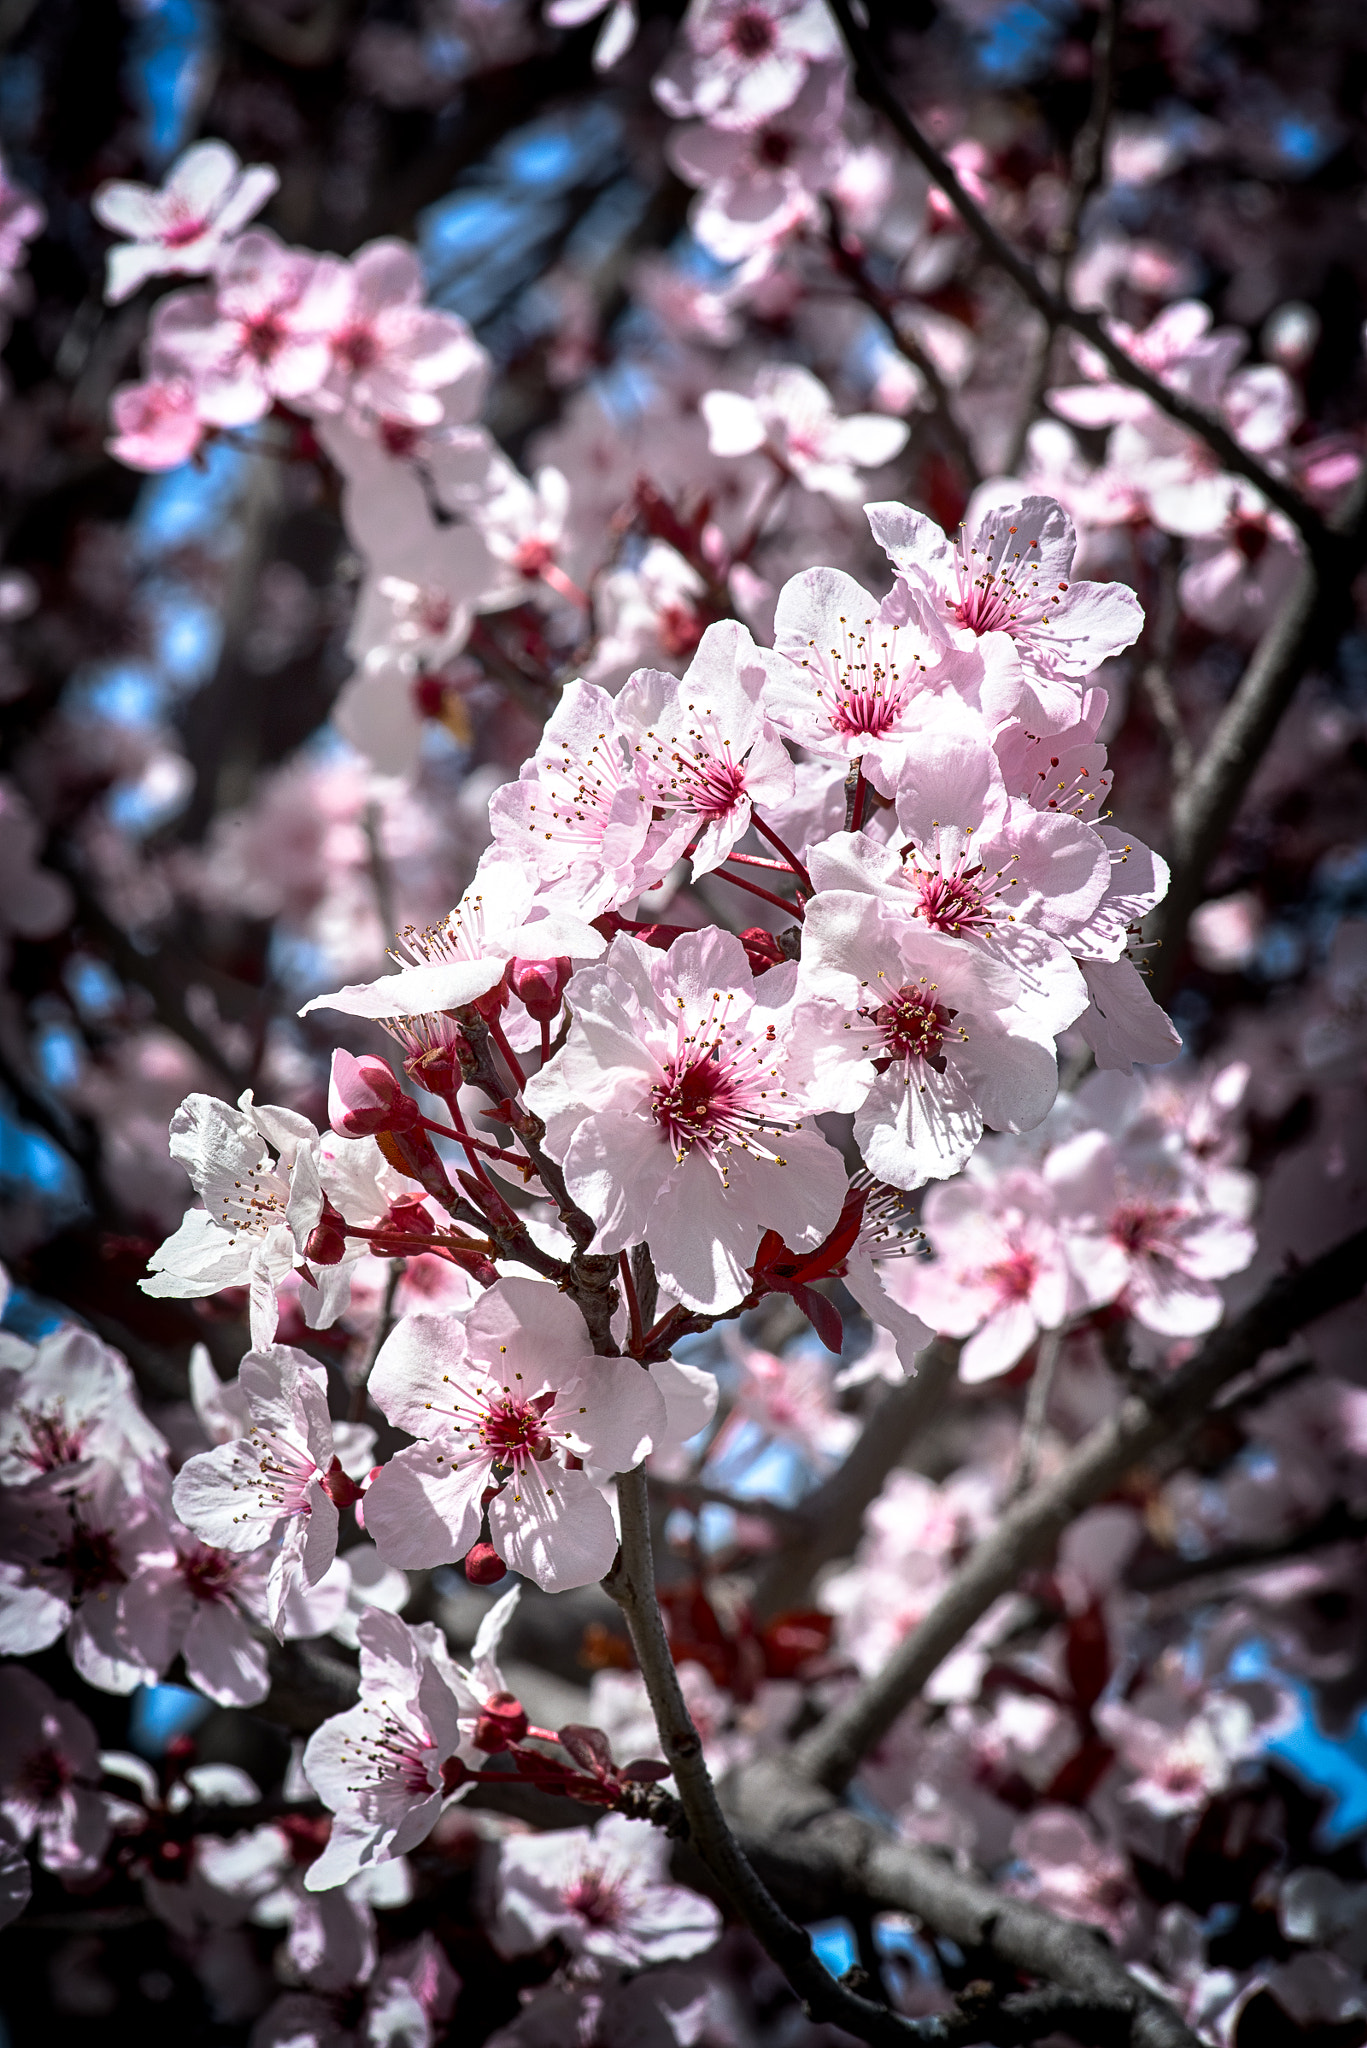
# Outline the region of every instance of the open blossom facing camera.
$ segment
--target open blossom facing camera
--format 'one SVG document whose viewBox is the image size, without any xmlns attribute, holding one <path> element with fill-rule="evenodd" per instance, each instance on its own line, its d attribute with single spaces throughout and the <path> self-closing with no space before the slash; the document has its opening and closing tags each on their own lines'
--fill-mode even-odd
<svg viewBox="0 0 1367 2048">
<path fill-rule="evenodd" d="M 705 1312 L 735 1305 L 749 1289 L 747 1274 L 763 1230 L 774 1229 L 790 1244 L 815 1244 L 836 1221 L 845 1193 L 844 1165 L 809 1119 L 815 1110 L 853 1106 L 859 1083 L 848 1081 L 839 1054 L 843 1022 L 831 1005 L 792 1001 L 792 971 L 770 970 L 776 986 L 756 983 L 739 940 L 715 930 L 680 937 L 665 956 L 627 936 L 616 939 L 601 967 L 581 970 L 567 991 L 573 1021 L 564 1052 L 527 1087 L 528 1100 L 546 1122 L 546 1147 L 563 1167 L 570 1192 L 597 1224 L 594 1247 L 610 1253 L 649 1240 L 661 1279 L 682 1301 Z"/>
<path fill-rule="evenodd" d="M 190 147 L 179 159 L 159 191 L 120 179 L 101 185 L 91 208 L 104 226 L 130 239 L 111 248 L 107 261 L 106 296 L 110 303 L 121 303 L 152 277 L 171 274 L 202 275 L 214 270 L 227 245 L 278 190 L 279 174 L 269 165 L 242 166 L 233 149 L 213 139 Z"/>
<path fill-rule="evenodd" d="M 612 1517 L 602 1494 L 581 1468 L 584 1462 L 611 1472 L 633 1468 L 665 1432 L 665 1406 L 651 1376 L 634 1362 L 595 1357 L 579 1310 L 544 1282 L 511 1279 L 500 1282 L 463 1318 L 410 1315 L 384 1344 L 371 1377 L 372 1397 L 389 1420 L 421 1440 L 392 1458 L 370 1486 L 365 1523 L 386 1561 L 406 1568 L 433 1565 L 462 1558 L 479 1536 L 485 1502 L 493 1547 L 506 1563 L 547 1590 L 590 1583 L 608 1570 L 617 1543 Z"/>
</svg>

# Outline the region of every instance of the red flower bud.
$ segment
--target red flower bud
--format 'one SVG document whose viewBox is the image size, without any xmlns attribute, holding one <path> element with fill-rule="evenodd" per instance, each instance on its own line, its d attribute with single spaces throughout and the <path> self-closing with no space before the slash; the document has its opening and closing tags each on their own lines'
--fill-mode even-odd
<svg viewBox="0 0 1367 2048">
<path fill-rule="evenodd" d="M 515 959 L 507 974 L 513 993 L 521 1000 L 534 1021 L 550 1023 L 560 1011 L 564 989 L 573 970 L 573 961 L 564 955 L 553 958 L 532 960 Z"/>
<path fill-rule="evenodd" d="M 339 1459 L 335 1454 L 321 1481 L 322 1488 L 339 1510 L 355 1505 L 362 1497 L 363 1490 L 343 1469 Z"/>
<path fill-rule="evenodd" d="M 465 1559 L 465 1575 L 471 1584 L 486 1585 L 497 1583 L 506 1575 L 506 1566 L 489 1543 L 481 1542 L 472 1546 Z"/>
<path fill-rule="evenodd" d="M 500 1692 L 490 1696 L 480 1713 L 472 1740 L 475 1747 L 487 1754 L 497 1754 L 524 1738 L 529 1726 L 529 1719 L 519 1700 L 512 1693 Z"/>
<path fill-rule="evenodd" d="M 340 1047 L 334 1051 L 329 1089 L 329 1115 L 331 1126 L 339 1135 L 355 1138 L 391 1131 L 407 1131 L 416 1127 L 421 1115 L 415 1102 L 407 1096 L 386 1061 L 374 1055 L 363 1055 L 359 1060 Z"/>
</svg>

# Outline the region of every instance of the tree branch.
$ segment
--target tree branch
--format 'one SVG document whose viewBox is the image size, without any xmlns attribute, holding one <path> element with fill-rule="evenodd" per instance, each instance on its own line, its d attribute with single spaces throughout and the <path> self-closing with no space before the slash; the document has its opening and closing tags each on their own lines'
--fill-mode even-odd
<svg viewBox="0 0 1367 2048">
<path fill-rule="evenodd" d="M 1335 553 L 1332 536 L 1320 515 L 1304 498 L 1250 454 L 1218 418 L 1179 395 L 1142 367 L 1114 340 L 1101 317 L 1074 307 L 1067 298 L 1047 288 L 1031 264 L 1010 245 L 965 189 L 951 165 L 924 134 L 887 84 L 886 66 L 880 63 L 864 30 L 858 24 L 849 0 L 828 0 L 854 61 L 855 81 L 862 98 L 885 115 L 899 137 L 944 192 L 987 257 L 1009 276 L 1029 303 L 1054 327 L 1066 328 L 1083 337 L 1103 357 L 1123 384 L 1143 392 L 1160 411 L 1203 440 L 1219 457 L 1224 467 L 1250 481 L 1293 522 L 1312 553 Z"/>
<path fill-rule="evenodd" d="M 1069 2018 L 1055 2017 L 1040 2033 L 1059 2028 L 1093 2043 L 1123 2042 L 1130 2048 L 1197 2048 L 1196 2037 L 1171 2008 L 1137 1984 L 1097 1930 L 1004 1895 L 981 1878 L 960 1871 L 934 1852 L 898 1841 L 869 1819 L 837 1804 L 830 1794 L 801 1780 L 786 1756 L 754 1763 L 727 1781 L 728 1807 L 746 1851 L 789 1910 L 813 1919 L 864 1901 L 877 1909 L 908 1912 L 999 1972 L 1019 1972 L 1046 1978 L 1078 1998 Z M 936 2042 L 1007 2042 L 1034 2037 L 998 2024 L 995 2011 L 981 2014 L 962 2030 L 957 2019 L 932 2023 L 920 2039 Z M 1031 2001 L 1024 2015 L 1042 2018 L 1050 2011 L 1048 2001 Z"/>
<path fill-rule="evenodd" d="M 1301 1269 L 1278 1278 L 1239 1318 L 1214 1332 L 1188 1364 L 1141 1395 L 1129 1394 L 1117 1414 L 1082 1441 L 1056 1474 L 1008 1512 L 967 1560 L 922 1622 L 906 1636 L 885 1667 L 798 1745 L 800 1765 L 814 1780 L 833 1791 L 845 1788 L 863 1756 L 885 1735 L 939 1665 L 995 1600 L 1015 1584 L 1021 1572 L 1047 1555 L 1066 1526 L 1086 1507 L 1101 1499 L 1142 1459 L 1201 1419 L 1217 1391 L 1306 1324 L 1356 1296 L 1367 1282 L 1367 1231 L 1363 1229 Z"/>
<path fill-rule="evenodd" d="M 623 1610 L 650 1700 L 665 1759 L 669 1762 L 688 1823 L 690 1843 L 733 1908 L 746 1922 L 804 2002 L 810 2017 L 832 2021 L 865 2042 L 877 2044 L 924 2040 L 928 2037 L 913 2023 L 850 1990 L 830 1976 L 815 1956 L 809 1935 L 783 1912 L 750 1864 L 727 1824 L 678 1680 L 655 1591 L 646 1478 L 642 1468 L 617 1477 L 622 1549 L 603 1586 Z"/>
</svg>

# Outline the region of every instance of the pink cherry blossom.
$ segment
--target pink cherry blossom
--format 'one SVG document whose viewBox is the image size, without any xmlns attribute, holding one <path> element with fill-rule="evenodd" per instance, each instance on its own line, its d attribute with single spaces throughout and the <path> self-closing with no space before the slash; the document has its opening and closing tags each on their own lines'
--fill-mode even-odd
<svg viewBox="0 0 1367 2048">
<path fill-rule="evenodd" d="M 112 422 L 116 430 L 108 444 L 110 454 L 130 467 L 154 473 L 178 467 L 195 453 L 206 431 L 199 409 L 195 383 L 185 375 L 173 373 L 163 376 L 153 376 L 138 384 L 120 386 L 110 400 Z"/>
<path fill-rule="evenodd" d="M 1024 722 L 1034 731 L 1060 730 L 1078 717 L 1077 681 L 1134 642 L 1143 626 L 1143 612 L 1134 593 L 1123 585 L 1072 581 L 1072 566 L 1077 543 L 1072 521 L 1056 500 L 1032 496 L 1019 504 L 991 506 L 961 537 L 956 549 L 926 516 L 892 503 L 866 507 L 874 534 L 900 577 L 884 614 L 889 620 L 935 620 L 957 648 L 976 645 L 1000 687 L 1011 676 L 1014 655 L 1030 695 Z"/>
<path fill-rule="evenodd" d="M 97 1870 L 111 1833 L 107 1807 L 93 1783 L 100 1773 L 95 1729 L 77 1708 L 55 1696 L 39 1677 L 20 1666 L 6 1665 L 0 1691 L 0 1814 L 23 1843 L 36 1838 L 42 1867 L 66 1876 L 80 1876 Z"/>
<path fill-rule="evenodd" d="M 767 669 L 746 628 L 732 620 L 708 626 L 682 681 L 655 670 L 640 670 L 616 698 L 616 716 L 624 729 L 636 728 L 639 770 L 656 806 L 671 814 L 683 827 L 670 846 L 690 840 L 694 875 L 706 873 L 720 864 L 748 830 L 756 806 L 764 814 L 790 797 L 794 788 L 792 762 L 761 707 Z"/>
<path fill-rule="evenodd" d="M 239 427 L 261 418 L 277 400 L 298 404 L 315 398 L 329 370 L 330 354 L 326 331 L 335 261 L 286 248 L 265 231 L 252 231 L 231 243 L 211 291 L 176 293 L 161 301 L 154 312 L 149 344 L 152 357 L 193 382 L 199 418 L 219 427 Z"/>
<path fill-rule="evenodd" d="M 507 860 L 535 877 L 541 895 L 589 919 L 631 901 L 673 865 L 672 830 L 652 818 L 652 798 L 635 756 L 638 735 L 634 723 L 621 717 L 607 691 L 581 680 L 569 684 L 518 781 L 497 790 L 488 809 L 495 842 Z"/>
<path fill-rule="evenodd" d="M 665 1432 L 665 1407 L 651 1377 L 634 1362 L 595 1358 L 582 1317 L 573 1304 L 544 1282 L 509 1278 L 497 1284 L 462 1318 L 415 1314 L 405 1319 L 383 1346 L 370 1380 L 374 1399 L 386 1417 L 421 1440 L 389 1460 L 366 1495 L 366 1526 L 386 1562 L 415 1568 L 462 1558 L 479 1536 L 486 1493 L 490 1540 L 506 1563 L 547 1590 L 590 1583 L 607 1572 L 617 1545 L 612 1516 L 599 1489 L 579 1467 L 585 1462 L 610 1472 L 633 1468 Z"/>
<path fill-rule="evenodd" d="M 172 1497 L 176 1511 L 188 1528 L 214 1548 L 237 1554 L 259 1550 L 284 1522 L 284 1541 L 271 1565 L 267 1609 L 272 1626 L 283 1639 L 285 1602 L 298 1582 L 316 1586 L 335 1557 L 338 1529 L 337 1497 L 353 1501 L 358 1493 L 337 1460 L 320 1368 L 307 1355 L 282 1345 L 245 1357 L 238 1374 L 251 1425 L 247 1434 L 188 1460 L 175 1479 Z"/>
<path fill-rule="evenodd" d="M 894 626 L 881 621 L 879 603 L 847 574 L 831 569 L 812 569 L 788 581 L 779 596 L 764 708 L 780 732 L 820 758 L 861 762 L 878 787 L 890 795 L 909 742 L 932 719 L 946 651 L 940 638 L 917 623 Z M 955 672 L 971 671 L 973 663 L 960 660 Z"/>
<path fill-rule="evenodd" d="M 893 459 L 905 444 L 909 430 L 905 422 L 877 412 L 838 417 L 826 387 L 809 372 L 796 365 L 765 366 L 757 376 L 751 397 L 720 389 L 703 394 L 700 408 L 707 423 L 711 453 L 724 457 L 746 456 L 762 450 L 810 491 L 819 491 L 838 501 L 856 502 L 862 489 L 855 468 L 877 467 Z"/>
<path fill-rule="evenodd" d="M 106 297 L 109 304 L 121 303 L 152 277 L 171 274 L 203 275 L 216 269 L 229 243 L 278 189 L 279 175 L 270 165 L 242 166 L 234 150 L 219 140 L 196 143 L 179 157 L 159 190 L 123 180 L 107 181 L 94 195 L 91 208 L 102 224 L 128 239 L 108 251 Z"/>
<path fill-rule="evenodd" d="M 546 1149 L 563 1166 L 570 1191 L 597 1225 L 593 1248 L 612 1252 L 649 1238 L 660 1278 L 683 1302 L 708 1312 L 737 1303 L 749 1289 L 748 1271 L 762 1230 L 772 1228 L 790 1245 L 817 1244 L 839 1215 L 845 1192 L 844 1167 L 819 1132 L 804 1122 L 810 1109 L 848 1106 L 833 1052 L 841 1020 L 824 1006 L 785 1001 L 793 973 L 772 990 L 757 986 L 739 940 L 715 930 L 679 937 L 666 955 L 626 936 L 615 939 L 604 962 L 579 971 L 566 991 L 573 1021 L 565 1049 L 527 1085 L 526 1098 L 546 1123 Z"/>
<path fill-rule="evenodd" d="M 112 1466 L 156 1463 L 165 1454 L 166 1442 L 141 1412 L 131 1372 L 122 1357 L 88 1331 L 69 1325 L 44 1338 L 20 1360 L 18 1342 L 0 1364 L 0 1484 L 18 1488 L 44 1477 L 79 1479 L 90 1461 L 106 1461 Z"/>
<path fill-rule="evenodd" d="M 1070 1269 L 1059 1227 L 1051 1211 L 1046 1187 L 1037 1175 L 1021 1170 L 994 1175 L 985 1159 L 978 1171 L 930 1193 L 921 1212 L 934 1259 L 907 1261 L 904 1292 L 910 1304 L 937 1331 L 968 1339 L 960 1358 L 961 1378 L 972 1384 L 1012 1370 L 1043 1331 L 1058 1329 L 1085 1301 L 1084 1291 Z"/>
<path fill-rule="evenodd" d="M 509 1957 L 532 1953 L 553 1939 L 562 1942 L 571 1956 L 631 1970 L 699 1955 L 711 1947 L 721 1933 L 721 1916 L 713 1902 L 668 1880 L 669 1844 L 655 1829 L 619 1814 L 607 1814 L 594 1827 L 506 1838 L 500 1846 L 491 1937 L 499 1953 Z"/>
<path fill-rule="evenodd" d="M 698 114 L 719 128 L 747 129 L 793 104 L 813 64 L 837 60 L 841 50 L 834 24 L 819 0 L 690 0 L 680 37 L 663 70 L 653 80 L 656 97 L 674 119 Z"/>
<path fill-rule="evenodd" d="M 186 1530 L 171 1529 L 171 1560 L 153 1559 L 135 1574 L 120 1595 L 119 1634 L 137 1657 L 164 1673 L 176 1655 L 182 1656 L 188 1680 L 207 1697 L 224 1706 L 252 1707 L 266 1698 L 270 1683 L 266 1650 L 250 1624 L 256 1613 L 265 1611 L 268 1599 L 266 1559 L 241 1557 L 199 1541 Z"/>
<path fill-rule="evenodd" d="M 502 1690 L 495 1661 L 499 1640 L 517 1601 L 516 1589 L 490 1609 L 473 1647 L 471 1672 L 456 1666 L 436 1625 L 409 1626 L 392 1615 L 372 1608 L 359 1622 L 360 1700 L 357 1706 L 324 1722 L 310 1738 L 302 1760 L 306 1778 L 335 1816 L 327 1847 L 306 1873 L 305 1886 L 311 1892 L 324 1892 L 352 1881 L 359 1873 L 403 1855 L 427 1838 L 440 1813 L 444 1795 L 443 1765 L 462 1753 L 479 1760 L 469 1741 L 488 1690 Z"/>
<path fill-rule="evenodd" d="M 332 359 L 326 377 L 313 395 L 313 403 L 325 411 L 345 410 L 353 422 L 373 420 L 433 427 L 443 419 L 440 389 L 482 370 L 488 360 L 464 321 L 452 313 L 423 307 L 424 281 L 417 253 L 405 243 L 385 238 L 365 245 L 347 264 L 329 266 L 324 320 Z"/>
<path fill-rule="evenodd" d="M 873 895 L 831 889 L 818 894 L 808 907 L 803 936 L 802 986 L 839 1002 L 846 1015 L 845 1054 L 868 1089 L 855 1117 L 854 1136 L 870 1172 L 895 1187 L 909 1189 L 956 1172 L 968 1161 L 987 1123 L 999 1129 L 1030 1130 L 1048 1113 L 1058 1085 L 1053 1036 L 1021 1003 L 1016 975 L 965 943 L 900 916 L 895 906 Z"/>
<path fill-rule="evenodd" d="M 688 183 L 703 188 L 690 216 L 693 234 L 720 262 L 742 261 L 808 224 L 817 215 L 816 197 L 835 181 L 845 151 L 840 127 L 845 97 L 845 75 L 842 67 L 814 66 L 795 101 L 759 124 L 741 129 L 721 128 L 705 120 L 671 132 L 665 144 L 673 167 Z"/>
</svg>

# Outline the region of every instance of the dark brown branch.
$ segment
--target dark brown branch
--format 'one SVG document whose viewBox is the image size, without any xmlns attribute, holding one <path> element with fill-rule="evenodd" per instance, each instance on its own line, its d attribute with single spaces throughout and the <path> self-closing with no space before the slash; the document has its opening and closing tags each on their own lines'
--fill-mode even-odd
<svg viewBox="0 0 1367 2048">
<path fill-rule="evenodd" d="M 1336 555 L 1303 560 L 1286 601 L 1263 635 L 1235 691 L 1173 801 L 1169 851 L 1171 878 L 1168 895 L 1149 923 L 1163 946 L 1153 977 L 1153 992 L 1160 1001 L 1173 983 L 1188 922 L 1204 893 L 1206 878 L 1255 773 L 1310 663 L 1330 650 L 1351 616 L 1351 583 L 1367 551 L 1367 478 L 1362 478 L 1331 537 Z"/>
<path fill-rule="evenodd" d="M 1126 1473 L 1161 1446 L 1172 1442 L 1202 1417 L 1216 1393 L 1304 1325 L 1356 1296 L 1367 1282 L 1367 1233 L 1364 1229 L 1301 1269 L 1278 1278 L 1243 1315 L 1212 1334 L 1189 1364 L 1144 1392 L 1128 1394 L 1118 1413 L 1081 1442 L 1055 1475 L 1005 1514 L 953 1578 L 928 1615 L 904 1639 L 885 1667 L 798 1746 L 802 1768 L 828 1789 L 843 1790 L 867 1752 L 886 1734 L 938 1666 L 998 1597 L 1015 1585 L 1021 1572 L 1048 1555 L 1065 1527 L 1085 1508 L 1106 1497 Z"/>
<path fill-rule="evenodd" d="M 978 1876 L 965 1874 L 933 1852 L 900 1842 L 863 1816 L 839 1806 L 829 1793 L 803 1782 L 786 1757 L 752 1764 L 726 1783 L 728 1810 L 745 1850 L 789 1911 L 806 1919 L 848 1910 L 853 1901 L 911 1914 L 997 1974 L 1016 1971 L 1047 1979 L 1079 1999 L 1070 2019 L 1051 2022 L 1085 2042 L 1126 2044 L 1126 2048 L 1197 2048 L 1196 2037 L 1172 2009 L 1136 1983 L 1097 1930 L 1005 1896 Z M 976 2018 L 977 2030 L 926 2032 L 921 2039 L 946 2042 L 1005 2042 L 1033 2037 L 998 2026 L 992 2009 Z"/>
<path fill-rule="evenodd" d="M 1137 363 L 1113 338 L 1102 319 L 1048 288 L 1031 265 L 1005 239 L 965 189 L 951 165 L 922 132 L 887 83 L 886 66 L 879 61 L 848 0 L 828 0 L 854 61 L 856 84 L 863 98 L 885 115 L 895 132 L 943 191 L 987 257 L 1003 271 L 1048 324 L 1076 332 L 1102 355 L 1122 383 L 1143 393 L 1159 410 L 1205 442 L 1218 456 L 1224 467 L 1250 481 L 1292 521 L 1313 553 L 1335 554 L 1333 538 L 1320 515 L 1303 497 L 1249 454 L 1220 420 L 1175 392 Z"/>
</svg>

